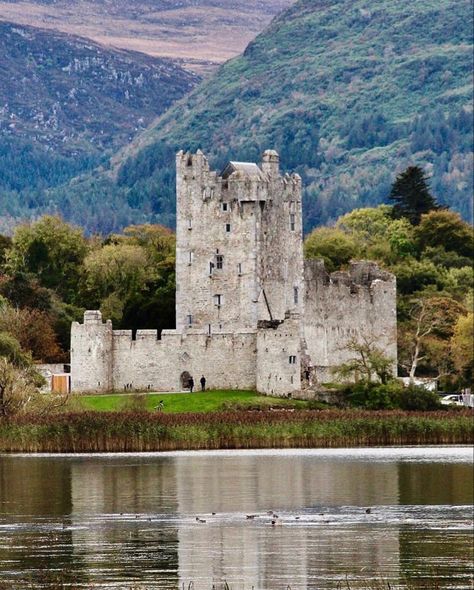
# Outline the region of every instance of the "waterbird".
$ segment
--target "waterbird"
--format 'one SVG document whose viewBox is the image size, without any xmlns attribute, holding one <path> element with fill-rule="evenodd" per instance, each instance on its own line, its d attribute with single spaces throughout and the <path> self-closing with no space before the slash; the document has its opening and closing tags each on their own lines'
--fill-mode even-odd
<svg viewBox="0 0 474 590">
<path fill-rule="evenodd" d="M 253 519 L 257 517 L 259 515 L 253 514 L 248 514 L 250 515 L 246 515 L 246 519 Z"/>
<path fill-rule="evenodd" d="M 205 519 L 197 518 L 198 522 L 202 523 L 206 523 L 206 520 Z"/>
<path fill-rule="evenodd" d="M 368 508 L 364 511 L 368 514 L 370 514 L 372 512 L 371 509 L 372 508 Z"/>
</svg>

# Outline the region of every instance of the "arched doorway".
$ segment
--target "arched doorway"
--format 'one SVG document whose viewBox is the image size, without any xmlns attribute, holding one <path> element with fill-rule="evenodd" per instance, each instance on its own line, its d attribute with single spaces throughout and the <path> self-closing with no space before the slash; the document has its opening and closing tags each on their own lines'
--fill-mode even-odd
<svg viewBox="0 0 474 590">
<path fill-rule="evenodd" d="M 189 389 L 189 382 L 191 378 L 191 374 L 187 371 L 185 371 L 181 373 L 180 379 L 180 383 L 181 389 Z"/>
</svg>

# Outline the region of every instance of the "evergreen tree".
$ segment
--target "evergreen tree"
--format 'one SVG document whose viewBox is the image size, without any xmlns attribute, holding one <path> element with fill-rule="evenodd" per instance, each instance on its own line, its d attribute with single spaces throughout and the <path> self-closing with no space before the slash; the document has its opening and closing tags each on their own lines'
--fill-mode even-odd
<svg viewBox="0 0 474 590">
<path fill-rule="evenodd" d="M 439 209 L 438 205 L 433 197 L 430 193 L 427 179 L 422 169 L 417 166 L 411 166 L 398 176 L 392 186 L 389 198 L 394 202 L 393 215 L 396 218 L 406 217 L 414 225 L 420 224 L 421 215 L 430 211 Z"/>
</svg>

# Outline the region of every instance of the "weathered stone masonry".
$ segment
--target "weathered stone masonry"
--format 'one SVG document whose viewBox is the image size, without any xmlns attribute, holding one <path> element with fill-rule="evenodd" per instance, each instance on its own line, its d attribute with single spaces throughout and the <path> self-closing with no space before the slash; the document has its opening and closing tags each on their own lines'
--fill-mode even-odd
<svg viewBox="0 0 474 590">
<path fill-rule="evenodd" d="M 197 382 L 204 373 L 209 388 L 257 389 L 267 394 L 286 395 L 308 387 L 308 372 L 312 383 L 331 378 L 330 368 L 348 359 L 344 344 L 352 337 L 376 336 L 396 363 L 395 278 L 368 261 L 353 263 L 349 272 L 327 274 L 321 261 L 303 261 L 302 236 L 301 181 L 298 175 L 280 175 L 278 153 L 267 150 L 259 167 L 253 163 L 230 162 L 220 175 L 210 169 L 203 152 L 177 154 L 176 330 L 163 330 L 160 340 L 155 330 L 139 330 L 133 340 L 131 330 L 113 330 L 110 321 L 104 323 L 99 311 L 86 311 L 83 324 L 73 323 L 71 337 L 71 365 L 72 391 L 102 391 L 125 388 L 176 391 L 184 389 L 189 375 Z"/>
</svg>

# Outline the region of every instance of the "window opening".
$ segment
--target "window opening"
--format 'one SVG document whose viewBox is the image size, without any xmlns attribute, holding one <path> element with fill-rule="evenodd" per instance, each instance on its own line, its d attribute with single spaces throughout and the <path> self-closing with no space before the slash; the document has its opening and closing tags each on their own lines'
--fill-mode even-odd
<svg viewBox="0 0 474 590">
<path fill-rule="evenodd" d="M 191 250 L 189 253 L 188 264 L 191 265 L 193 261 L 193 253 Z"/>
<path fill-rule="evenodd" d="M 294 304 L 298 304 L 298 287 L 294 287 L 293 290 L 294 300 Z"/>
<path fill-rule="evenodd" d="M 209 265 L 209 276 L 212 276 L 214 268 L 214 266 L 215 266 L 213 262 L 210 262 Z"/>
<path fill-rule="evenodd" d="M 238 263 L 237 268 L 238 271 L 238 275 L 241 275 L 242 273 L 242 264 L 240 263 Z"/>
<path fill-rule="evenodd" d="M 188 326 L 192 326 L 192 321 L 193 319 L 191 314 L 187 315 L 187 322 Z"/>
<path fill-rule="evenodd" d="M 231 230 L 231 224 L 227 223 L 226 225 L 225 223 L 225 230 L 228 234 Z"/>
<path fill-rule="evenodd" d="M 294 213 L 290 213 L 290 229 L 291 231 L 295 231 L 295 215 Z"/>
<path fill-rule="evenodd" d="M 216 269 L 223 269 L 223 255 L 216 255 Z"/>
<path fill-rule="evenodd" d="M 218 294 L 214 295 L 214 302 L 216 306 L 220 307 L 222 304 L 222 296 L 221 294 Z"/>
<path fill-rule="evenodd" d="M 222 211 L 226 212 L 227 210 L 228 212 L 228 203 L 222 203 Z"/>
<path fill-rule="evenodd" d="M 188 220 L 188 230 L 191 230 L 192 228 L 192 220 L 190 217 Z"/>
<path fill-rule="evenodd" d="M 296 364 L 296 356 L 294 355 L 290 355 L 289 358 L 289 364 Z"/>
</svg>

